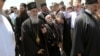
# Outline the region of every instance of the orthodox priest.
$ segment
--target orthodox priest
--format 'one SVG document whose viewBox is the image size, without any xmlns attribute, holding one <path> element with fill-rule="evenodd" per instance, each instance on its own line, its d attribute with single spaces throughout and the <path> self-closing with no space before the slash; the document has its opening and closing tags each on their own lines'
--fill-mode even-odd
<svg viewBox="0 0 100 56">
<path fill-rule="evenodd" d="M 23 51 L 24 56 L 48 56 L 46 55 L 46 51 L 45 48 L 46 50 L 45 44 L 45 40 L 42 33 L 42 28 L 41 30 L 42 26 L 43 23 L 42 22 L 38 17 L 38 10 L 36 4 L 36 2 L 31 2 L 26 6 L 28 6 L 29 14 L 29 19 L 25 20 L 22 25 L 21 29 L 22 37 L 23 49 L 24 53 Z"/>
<path fill-rule="evenodd" d="M 0 56 L 15 56 L 15 38 L 13 30 L 11 25 L 7 18 L 3 16 L 1 12 L 2 10 L 2 8 L 4 4 L 5 0 L 0 0 Z"/>
<path fill-rule="evenodd" d="M 98 17 L 94 17 L 97 16 L 95 14 L 97 10 L 97 4 L 98 4 L 97 0 L 86 0 L 86 8 L 85 12 L 84 12 L 78 16 L 75 22 L 74 37 L 73 46 L 72 50 L 73 49 L 71 53 L 71 56 L 100 56 L 100 29 L 96 19 Z"/>
</svg>

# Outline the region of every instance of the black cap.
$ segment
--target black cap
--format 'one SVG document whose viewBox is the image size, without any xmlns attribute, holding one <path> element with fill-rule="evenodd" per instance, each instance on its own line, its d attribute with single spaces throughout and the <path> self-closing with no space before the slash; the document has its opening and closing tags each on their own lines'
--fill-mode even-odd
<svg viewBox="0 0 100 56">
<path fill-rule="evenodd" d="M 23 6 L 25 8 L 28 6 L 24 3 L 21 3 L 20 6 Z"/>
<path fill-rule="evenodd" d="M 41 7 L 46 6 L 48 5 L 46 3 L 42 3 L 41 6 Z"/>
<path fill-rule="evenodd" d="M 28 10 L 30 10 L 36 8 L 37 8 L 36 2 L 30 2 L 29 4 L 28 2 L 27 8 L 28 6 Z"/>
<path fill-rule="evenodd" d="M 84 4 L 91 4 L 98 3 L 98 0 L 86 0 L 86 3 Z"/>
</svg>

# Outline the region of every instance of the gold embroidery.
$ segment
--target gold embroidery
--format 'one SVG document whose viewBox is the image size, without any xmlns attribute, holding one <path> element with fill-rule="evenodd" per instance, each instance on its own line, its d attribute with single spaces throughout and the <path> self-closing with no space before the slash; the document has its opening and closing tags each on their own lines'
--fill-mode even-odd
<svg viewBox="0 0 100 56">
<path fill-rule="evenodd" d="M 40 39 L 39 34 L 38 24 L 35 26 L 33 26 L 37 28 L 35 29 L 34 27 L 33 29 L 36 36 L 36 42 L 39 46 L 40 42 Z"/>
<path fill-rule="evenodd" d="M 40 43 L 40 39 L 38 34 L 37 33 L 36 41 L 39 45 Z"/>
</svg>

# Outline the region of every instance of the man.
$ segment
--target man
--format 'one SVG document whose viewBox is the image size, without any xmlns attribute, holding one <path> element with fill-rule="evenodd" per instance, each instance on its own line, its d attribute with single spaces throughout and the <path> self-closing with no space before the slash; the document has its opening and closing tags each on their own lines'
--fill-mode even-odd
<svg viewBox="0 0 100 56">
<path fill-rule="evenodd" d="M 38 10 L 36 4 L 36 2 L 31 2 L 26 6 L 28 6 L 29 14 L 29 19 L 25 20 L 22 25 L 21 31 L 22 35 L 22 41 L 24 48 L 23 46 L 24 53 L 23 51 L 24 56 L 48 56 L 44 53 L 46 53 L 45 46 L 45 40 L 43 36 L 41 28 L 42 28 L 42 22 L 38 17 Z"/>
<path fill-rule="evenodd" d="M 44 34 L 44 35 L 47 40 L 47 44 L 49 56 L 61 56 L 60 53 L 59 46 L 58 45 L 60 41 L 60 37 L 59 32 L 56 26 L 53 22 L 54 20 L 52 14 L 48 14 L 45 19 L 46 19 L 47 24 L 45 24 L 45 26 L 47 30 Z"/>
<path fill-rule="evenodd" d="M 12 8 L 15 9 L 12 11 L 14 12 L 9 15 L 9 16 L 11 20 L 11 21 L 13 24 L 14 27 L 15 25 L 15 20 L 18 15 L 18 12 L 17 7 Z"/>
<path fill-rule="evenodd" d="M 71 40 L 70 27 L 69 23 L 68 22 L 64 16 L 64 14 L 62 13 L 57 13 L 56 18 L 56 22 L 57 26 L 59 29 L 60 34 L 58 34 L 62 37 L 61 38 L 63 45 L 62 52 L 63 50 L 66 54 L 67 55 L 69 56 L 71 51 L 71 47 L 72 45 Z"/>
<path fill-rule="evenodd" d="M 55 17 L 56 15 L 56 13 L 59 12 L 59 4 L 55 2 L 53 2 L 52 5 L 52 11 L 49 13 L 52 13 Z"/>
<path fill-rule="evenodd" d="M 45 19 L 46 15 L 50 14 L 49 13 L 49 11 L 47 7 L 46 3 L 42 3 L 41 6 L 41 12 L 39 12 L 39 17 L 42 21 L 43 20 L 44 23 L 46 23 Z"/>
<path fill-rule="evenodd" d="M 10 9 L 10 14 L 14 12 L 14 6 L 11 6 Z"/>
<path fill-rule="evenodd" d="M 97 8 L 97 4 L 98 4 L 97 0 L 86 0 L 86 8 L 88 9 L 84 10 L 86 11 L 81 14 L 76 18 L 75 27 L 73 41 L 73 49 L 71 53 L 71 56 L 100 56 L 100 29 L 98 24 L 96 20 L 96 17 L 94 17 L 95 12 L 96 14 Z"/>
<path fill-rule="evenodd" d="M 65 13 L 66 11 L 66 7 L 62 5 L 59 5 L 59 12 L 61 12 Z"/>
<path fill-rule="evenodd" d="M 98 18 L 97 21 L 100 27 L 100 0 L 98 0 L 97 10 L 96 14 Z"/>
<path fill-rule="evenodd" d="M 70 18 L 71 23 L 70 21 L 71 31 L 71 37 L 73 42 L 73 31 L 75 27 L 75 21 L 77 18 L 76 17 L 82 13 L 84 11 L 81 4 L 81 0 L 73 0 L 73 4 L 74 8 L 75 11 L 71 12 L 70 14 L 71 18 L 70 16 L 71 20 Z"/>
<path fill-rule="evenodd" d="M 4 12 L 4 16 L 7 18 L 13 28 L 13 22 L 12 24 L 11 20 L 9 16 L 9 10 L 5 10 Z"/>
<path fill-rule="evenodd" d="M 26 7 L 28 6 L 25 3 L 22 3 L 20 4 L 20 11 L 19 11 L 20 13 L 19 13 L 19 16 L 16 18 L 16 22 L 15 22 L 15 34 L 16 34 L 17 47 L 18 49 L 16 49 L 16 52 L 18 50 L 18 52 L 21 54 L 21 56 L 23 56 L 21 52 L 22 50 L 21 50 L 22 49 L 22 46 L 21 46 L 21 26 L 22 24 L 26 19 L 30 18 L 28 17 L 27 11 L 26 11 Z M 18 49 L 19 49 L 19 50 Z M 17 56 L 17 55 L 16 56 Z M 19 55 L 18 55 L 19 56 Z"/>
<path fill-rule="evenodd" d="M 83 10 L 81 4 L 81 0 L 73 0 L 73 4 L 74 8 L 75 11 L 74 11 L 70 13 L 71 19 L 71 29 L 74 29 L 74 27 L 75 23 L 74 25 L 76 17 L 83 12 Z"/>
<path fill-rule="evenodd" d="M 1 12 L 0 15 L 0 56 L 15 56 L 15 38 L 14 33 L 10 24 L 6 17 L 3 16 Z M 4 4 L 5 0 L 0 0 L 0 11 L 2 11 L 2 8 Z"/>
<path fill-rule="evenodd" d="M 69 19 L 70 17 L 70 13 L 73 12 L 73 7 L 69 4 L 67 4 L 66 8 L 66 12 L 64 14 L 65 17 Z"/>
</svg>

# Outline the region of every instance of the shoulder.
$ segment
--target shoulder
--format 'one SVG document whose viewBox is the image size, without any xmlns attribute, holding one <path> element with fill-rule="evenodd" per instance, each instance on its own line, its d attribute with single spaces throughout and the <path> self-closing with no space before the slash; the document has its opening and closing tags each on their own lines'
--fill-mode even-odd
<svg viewBox="0 0 100 56">
<path fill-rule="evenodd" d="M 26 19 L 22 24 L 22 26 L 29 25 L 31 20 L 30 19 L 31 18 Z"/>
<path fill-rule="evenodd" d="M 82 13 L 76 17 L 78 21 L 79 20 L 83 20 L 87 19 L 88 15 L 87 17 L 86 13 Z"/>
<path fill-rule="evenodd" d="M 76 17 L 75 22 L 78 23 L 82 23 L 83 24 L 87 22 L 88 18 L 88 17 L 85 13 L 81 13 L 80 15 Z"/>
<path fill-rule="evenodd" d="M 16 20 L 20 20 L 22 19 L 18 16 L 17 15 Z"/>
<path fill-rule="evenodd" d="M 39 19 L 39 24 L 45 24 L 43 20 Z"/>
<path fill-rule="evenodd" d="M 2 22 L 3 21 L 7 21 L 7 17 L 3 16 L 5 15 L 0 15 L 1 17 Z"/>
<path fill-rule="evenodd" d="M 38 12 L 39 17 L 41 14 L 42 16 L 42 12 Z"/>
</svg>

